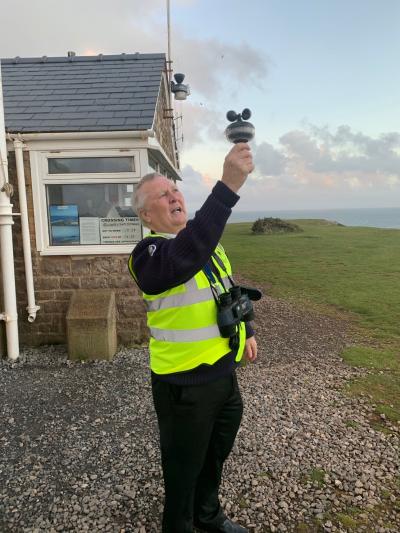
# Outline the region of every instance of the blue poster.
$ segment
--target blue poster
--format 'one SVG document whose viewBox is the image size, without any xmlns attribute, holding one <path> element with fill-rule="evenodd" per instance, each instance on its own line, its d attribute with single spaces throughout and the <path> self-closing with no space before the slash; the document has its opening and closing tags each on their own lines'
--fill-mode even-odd
<svg viewBox="0 0 400 533">
<path fill-rule="evenodd" d="M 78 205 L 51 205 L 49 208 L 51 235 L 51 245 L 65 245 L 80 244 L 80 239 L 78 209 Z"/>
</svg>

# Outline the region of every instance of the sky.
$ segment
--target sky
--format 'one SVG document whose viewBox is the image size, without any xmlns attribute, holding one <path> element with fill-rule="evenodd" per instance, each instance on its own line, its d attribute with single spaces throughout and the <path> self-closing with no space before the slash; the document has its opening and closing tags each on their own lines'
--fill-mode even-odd
<svg viewBox="0 0 400 533">
<path fill-rule="evenodd" d="M 400 207 L 400 31 L 400 2 L 396 0 L 246 0 L 171 0 L 171 47 L 174 72 L 184 72 L 192 93 L 185 102 L 175 102 L 178 132 L 183 181 L 181 185 L 191 212 L 199 208 L 215 182 L 221 177 L 224 158 L 231 147 L 223 134 L 227 125 L 226 112 L 231 109 L 240 112 L 247 107 L 252 111 L 251 121 L 256 129 L 255 139 L 251 144 L 256 168 L 240 191 L 239 211 L 265 211 L 266 215 L 272 210 L 368 207 Z M 166 0 L 13 0 L 1 10 L 0 57 L 64 56 L 71 49 L 78 55 L 126 53 L 167 52 L 167 31 Z"/>
</svg>

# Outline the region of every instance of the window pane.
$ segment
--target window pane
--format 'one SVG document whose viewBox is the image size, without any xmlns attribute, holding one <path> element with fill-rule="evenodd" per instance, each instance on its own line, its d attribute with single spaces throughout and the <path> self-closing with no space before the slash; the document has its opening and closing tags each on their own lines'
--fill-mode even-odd
<svg viewBox="0 0 400 533">
<path fill-rule="evenodd" d="M 153 170 L 157 172 L 159 167 L 157 160 L 152 155 L 149 151 L 148 156 L 148 161 L 149 165 Z"/>
<path fill-rule="evenodd" d="M 134 184 L 92 184 L 46 185 L 49 228 L 49 241 L 52 246 L 72 245 L 131 244 L 138 242 L 142 237 L 142 227 L 138 218 L 131 205 L 131 200 Z"/>
<path fill-rule="evenodd" d="M 131 157 L 96 157 L 74 158 L 48 158 L 48 168 L 49 174 L 87 173 L 98 173 L 131 172 L 135 172 L 134 157 L 130 156 Z"/>
</svg>

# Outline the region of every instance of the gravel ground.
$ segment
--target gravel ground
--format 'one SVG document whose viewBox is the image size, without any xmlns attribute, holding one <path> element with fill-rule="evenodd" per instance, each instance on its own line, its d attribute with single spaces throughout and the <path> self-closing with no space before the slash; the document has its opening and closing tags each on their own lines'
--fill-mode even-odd
<svg viewBox="0 0 400 533">
<path fill-rule="evenodd" d="M 385 433 L 372 429 L 370 422 L 373 410 L 366 398 L 350 398 L 342 391 L 346 384 L 366 371 L 348 368 L 339 357 L 340 350 L 349 342 L 345 322 L 311 313 L 288 303 L 266 297 L 259 303 L 256 327 L 260 351 L 258 362 L 240 369 L 238 373 L 245 405 L 244 419 L 233 452 L 227 462 L 221 494 L 227 513 L 256 532 L 294 531 L 299 532 L 336 531 L 400 532 L 399 431 L 383 420 L 388 429 Z M 0 532 L 104 531 L 111 532 L 159 532 L 163 497 L 156 419 L 152 407 L 146 349 L 122 349 L 112 362 L 69 362 L 63 346 L 24 350 L 19 362 L 0 361 L 0 394 L 2 421 L 0 431 Z"/>
</svg>

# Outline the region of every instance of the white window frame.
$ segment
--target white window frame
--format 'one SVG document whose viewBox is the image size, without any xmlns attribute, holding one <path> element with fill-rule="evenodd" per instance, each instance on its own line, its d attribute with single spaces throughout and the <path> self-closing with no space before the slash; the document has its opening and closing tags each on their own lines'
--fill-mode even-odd
<svg viewBox="0 0 400 533">
<path fill-rule="evenodd" d="M 97 255 L 130 254 L 135 244 L 123 245 L 77 245 L 55 246 L 50 244 L 49 237 L 49 227 L 46 189 L 47 185 L 57 184 L 61 185 L 106 184 L 134 184 L 138 182 L 141 176 L 142 151 L 138 149 L 96 149 L 92 150 L 61 150 L 31 151 L 30 155 L 32 178 L 32 188 L 34 207 L 35 230 L 37 250 L 41 255 Z M 133 157 L 135 171 L 131 172 L 99 173 L 83 173 L 49 174 L 47 162 L 49 158 L 76 158 L 92 157 Z M 145 228 L 142 228 L 142 235 L 146 234 Z"/>
</svg>

